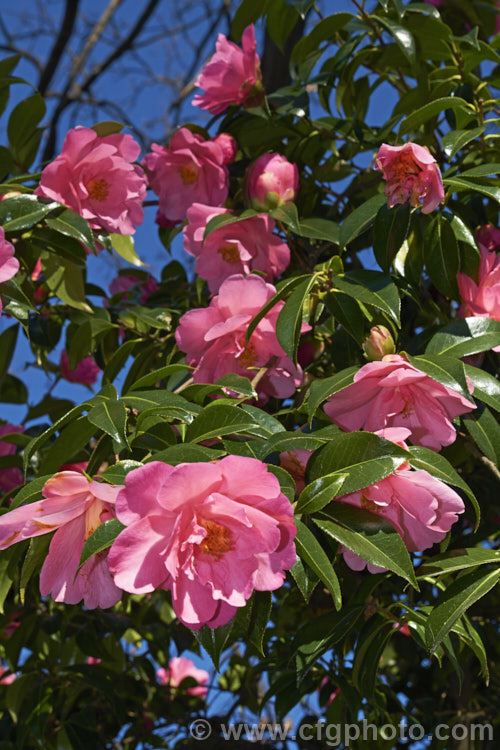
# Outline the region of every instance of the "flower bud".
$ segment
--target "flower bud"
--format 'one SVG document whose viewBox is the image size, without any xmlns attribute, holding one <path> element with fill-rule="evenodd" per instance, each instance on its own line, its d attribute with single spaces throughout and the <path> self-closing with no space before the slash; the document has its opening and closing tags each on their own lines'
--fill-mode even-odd
<svg viewBox="0 0 500 750">
<path fill-rule="evenodd" d="M 228 133 L 224 132 L 215 137 L 214 141 L 221 149 L 223 156 L 223 163 L 226 167 L 234 161 L 238 148 L 236 139 Z"/>
<path fill-rule="evenodd" d="M 244 186 L 245 197 L 247 205 L 258 211 L 267 211 L 272 210 L 284 204 L 295 200 L 299 189 L 299 178 L 297 165 L 291 163 L 284 157 L 278 154 L 264 154 L 249 166 L 245 175 Z"/>
<path fill-rule="evenodd" d="M 365 356 L 369 361 L 382 360 L 385 355 L 394 354 L 396 350 L 394 341 L 390 332 L 385 326 L 379 325 L 372 328 L 370 332 L 370 336 L 367 338 L 362 346 Z"/>
</svg>

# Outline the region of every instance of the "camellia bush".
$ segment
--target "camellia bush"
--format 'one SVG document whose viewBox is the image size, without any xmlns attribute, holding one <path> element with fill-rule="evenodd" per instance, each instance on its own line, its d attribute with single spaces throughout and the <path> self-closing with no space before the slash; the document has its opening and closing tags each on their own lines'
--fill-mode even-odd
<svg viewBox="0 0 500 750">
<path fill-rule="evenodd" d="M 0 419 L 0 749 L 180 747 L 367 747 L 493 748 L 500 701 L 498 618 L 499 609 L 500 455 L 498 356 L 500 349 L 500 178 L 500 38 L 496 3 L 482 0 L 352 2 L 352 11 L 321 15 L 313 0 L 244 0 L 235 11 L 230 40 L 220 33 L 213 55 L 198 74 L 193 101 L 207 128 L 188 123 L 146 155 L 120 122 L 81 123 L 68 131 L 55 160 L 38 164 L 45 104 L 37 92 L 9 108 L 9 89 L 21 83 L 13 56 L 0 62 L 0 93 L 9 141 L 0 147 L 1 404 L 27 405 L 20 425 Z M 24 336 L 38 366 L 54 379 L 87 385 L 89 395 L 82 403 L 48 393 L 37 403 L 29 393 L 33 369 L 22 380 L 14 347 Z M 145 270 L 149 248 L 133 246 L 135 228 L 144 221 L 144 202 L 157 205 L 156 223 L 167 261 L 158 279 Z M 264 89 L 259 52 L 262 28 L 289 61 L 291 84 L 271 92 Z M 118 253 L 129 265 L 106 290 L 87 271 L 87 257 Z M 242 721 L 261 728 L 261 735 L 226 737 L 224 728 Z M 167 258 L 172 244 L 185 250 L 186 264 Z M 362 737 L 363 721 L 386 731 Z M 288 39 L 305 20 L 304 33 L 295 44 Z M 432 736 L 437 724 L 448 727 L 448 736 Z M 467 735 L 476 724 L 490 729 L 486 734 Z M 404 742 L 386 729 L 406 730 Z"/>
</svg>

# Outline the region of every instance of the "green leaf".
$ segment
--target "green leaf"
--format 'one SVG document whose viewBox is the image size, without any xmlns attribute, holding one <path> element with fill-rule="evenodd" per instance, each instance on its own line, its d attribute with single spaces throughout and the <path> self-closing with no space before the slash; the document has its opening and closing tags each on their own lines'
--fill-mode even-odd
<svg viewBox="0 0 500 750">
<path fill-rule="evenodd" d="M 57 202 L 43 203 L 35 196 L 29 195 L 12 196 L 0 202 L 0 224 L 3 228 L 6 234 L 31 228 L 48 214 L 60 206 Z"/>
<path fill-rule="evenodd" d="M 13 510 L 23 504 L 28 504 L 42 499 L 42 491 L 44 484 L 53 476 L 50 474 L 36 478 L 21 488 L 14 497 L 9 507 L 9 510 Z"/>
<path fill-rule="evenodd" d="M 461 98 L 448 96 L 436 99 L 426 104 L 410 114 L 402 121 L 399 127 L 399 135 L 401 136 L 417 129 L 418 127 L 437 115 L 446 110 L 451 109 L 469 114 L 473 117 L 476 114 L 474 108 L 465 100 Z"/>
<path fill-rule="evenodd" d="M 112 437 L 115 451 L 117 453 L 129 447 L 128 439 L 126 434 L 127 412 L 125 406 L 122 401 L 117 401 L 109 400 L 93 407 L 89 412 L 87 416 L 88 420 L 94 425 Z"/>
<path fill-rule="evenodd" d="M 466 375 L 471 381 L 474 387 L 473 393 L 474 397 L 480 400 L 497 411 L 500 411 L 500 382 L 494 377 L 485 371 L 465 364 L 465 371 Z"/>
<path fill-rule="evenodd" d="M 310 292 L 316 281 L 316 277 L 312 275 L 303 280 L 300 284 L 295 287 L 290 296 L 286 301 L 278 316 L 276 324 L 276 335 L 281 346 L 285 352 L 296 365 L 297 359 L 297 353 L 303 320 L 302 311 L 304 304 L 308 300 Z"/>
<path fill-rule="evenodd" d="M 82 217 L 69 209 L 66 208 L 54 218 L 46 219 L 45 222 L 48 226 L 66 236 L 72 237 L 85 246 L 92 253 L 96 253 L 93 234 L 88 222 Z"/>
<path fill-rule="evenodd" d="M 445 135 L 442 139 L 442 144 L 444 152 L 450 161 L 465 145 L 466 145 L 477 138 L 479 138 L 485 130 L 485 126 L 482 126 L 465 130 L 453 130 Z"/>
<path fill-rule="evenodd" d="M 361 694 L 369 699 L 374 695 L 380 661 L 384 650 L 389 640 L 394 633 L 393 622 L 377 613 L 365 623 L 358 639 L 353 663 L 352 678 L 353 684 Z"/>
<path fill-rule="evenodd" d="M 298 587 L 306 603 L 308 603 L 313 593 L 319 582 L 318 576 L 306 565 L 305 566 L 299 556 L 290 571 L 290 573 Z"/>
<path fill-rule="evenodd" d="M 308 218 L 306 219 L 300 219 L 300 236 L 329 242 L 338 246 L 340 230 L 338 223 L 328 220 L 320 218 Z"/>
<path fill-rule="evenodd" d="M 38 538 L 31 538 L 27 553 L 23 563 L 19 587 L 21 603 L 24 605 L 26 587 L 30 579 L 35 572 L 39 572 L 48 553 L 48 549 L 51 541 L 51 536 L 48 534 Z"/>
<path fill-rule="evenodd" d="M 321 511 L 312 520 L 323 531 L 366 561 L 371 564 L 391 571 L 408 581 L 418 591 L 418 585 L 410 558 L 406 547 L 401 537 L 394 527 L 386 519 L 337 500 Z"/>
<path fill-rule="evenodd" d="M 305 280 L 310 279 L 309 275 L 306 276 L 302 275 L 287 280 L 281 287 L 266 303 L 248 325 L 245 337 L 245 343 L 248 343 L 252 334 L 264 316 L 281 300 L 291 291 Z"/>
<path fill-rule="evenodd" d="M 458 359 L 447 354 L 426 354 L 415 356 L 405 355 L 410 363 L 415 367 L 425 373 L 434 380 L 459 393 L 470 401 L 471 398 L 465 376 L 464 364 Z"/>
<path fill-rule="evenodd" d="M 387 198 L 381 194 L 377 194 L 353 210 L 342 223 L 340 230 L 339 242 L 343 248 L 368 228 L 375 218 L 379 210 L 382 206 L 387 204 Z"/>
<path fill-rule="evenodd" d="M 180 463 L 188 463 L 207 462 L 215 460 L 224 455 L 225 451 L 221 450 L 215 450 L 204 446 L 187 443 L 183 443 L 170 446 L 169 448 L 156 452 L 149 458 L 145 460 L 145 464 L 151 461 L 161 461 L 175 466 Z"/>
<path fill-rule="evenodd" d="M 115 121 L 107 120 L 105 121 L 101 121 L 91 126 L 91 129 L 95 131 L 98 136 L 102 137 L 107 136 L 113 134 L 119 133 L 125 128 L 125 124 Z"/>
<path fill-rule="evenodd" d="M 77 573 L 88 560 L 93 556 L 109 548 L 113 543 L 120 533 L 125 527 L 117 518 L 113 518 L 100 524 L 86 540 L 82 549 Z"/>
<path fill-rule="evenodd" d="M 204 231 L 203 240 L 206 240 L 209 235 L 214 231 L 228 225 L 239 222 L 258 215 L 258 212 L 252 209 L 245 209 L 239 216 L 231 213 L 218 214 L 208 221 Z"/>
<path fill-rule="evenodd" d="M 426 623 L 425 633 L 426 645 L 430 653 L 434 652 L 455 624 L 466 611 L 471 606 L 490 591 L 500 579 L 500 569 L 486 570 L 482 568 L 460 577 L 447 587 L 446 591 L 440 596 Z"/>
<path fill-rule="evenodd" d="M 307 485 L 300 495 L 296 507 L 296 513 L 313 513 L 321 509 L 341 493 L 340 491 L 348 475 L 335 472 L 333 473 L 319 478 Z"/>
<path fill-rule="evenodd" d="M 400 298 L 397 288 L 394 283 L 383 274 L 377 271 L 367 270 L 349 272 L 343 276 L 334 276 L 332 282 L 335 288 L 361 302 L 372 306 L 388 315 L 399 327 L 400 323 Z"/>
<path fill-rule="evenodd" d="M 125 405 L 135 409 L 140 412 L 147 410 L 155 409 L 155 407 L 165 407 L 185 419 L 192 420 L 193 416 L 199 413 L 202 409 L 197 405 L 189 402 L 178 394 L 162 389 L 153 389 L 149 390 L 137 390 L 123 395 L 121 399 Z"/>
<path fill-rule="evenodd" d="M 428 229 L 425 235 L 424 246 L 424 258 L 428 274 L 435 287 L 444 295 L 457 299 L 459 295 L 457 281 L 457 274 L 459 270 L 459 254 L 457 241 L 453 230 L 450 224 L 442 215 L 438 214 L 430 221 Z"/>
<path fill-rule="evenodd" d="M 196 369 L 184 364 L 172 364 L 152 371 L 141 377 L 131 385 L 131 391 L 149 386 L 155 385 L 156 383 L 165 379 L 178 372 L 186 371 L 189 372 Z"/>
<path fill-rule="evenodd" d="M 410 206 L 396 206 L 390 209 L 384 204 L 379 210 L 376 217 L 374 227 L 374 237 L 373 248 L 376 260 L 384 272 L 388 273 L 395 256 L 401 247 L 408 233 L 410 222 Z"/>
<path fill-rule="evenodd" d="M 40 255 L 46 283 L 49 289 L 62 301 L 71 307 L 92 313 L 92 309 L 87 303 L 85 297 L 84 279 L 82 269 L 77 265 L 61 255 L 57 256 L 51 253 L 45 251 Z"/>
<path fill-rule="evenodd" d="M 407 59 L 412 66 L 416 64 L 416 48 L 415 41 L 411 33 L 407 29 L 388 18 L 376 16 L 372 16 L 372 18 L 376 19 L 393 37 L 396 43 Z"/>
<path fill-rule="evenodd" d="M 110 234 L 109 236 L 112 246 L 119 255 L 130 264 L 137 267 L 144 266 L 146 265 L 137 254 L 135 250 L 134 240 L 132 236 L 128 235 L 114 234 Z"/>
<path fill-rule="evenodd" d="M 474 440 L 476 444 L 489 460 L 500 467 L 500 427 L 497 420 L 489 410 L 485 407 L 480 414 L 474 414 L 474 416 L 464 419 L 464 424 L 467 430 Z"/>
<path fill-rule="evenodd" d="M 51 426 L 40 435 L 32 440 L 25 449 L 23 454 L 24 464 L 24 471 L 26 472 L 30 459 L 33 455 L 55 432 L 74 420 L 77 417 L 87 408 L 87 404 L 84 403 L 76 406 L 63 415 L 60 419 L 56 420 Z"/>
<path fill-rule="evenodd" d="M 354 375 L 360 369 L 356 366 L 351 366 L 330 377 L 323 379 L 313 381 L 310 388 L 308 398 L 308 413 L 309 423 L 311 423 L 320 404 L 333 394 L 352 384 Z"/>
<path fill-rule="evenodd" d="M 341 495 L 357 491 L 377 482 L 391 474 L 408 459 L 408 452 L 396 444 L 370 432 L 353 432 L 349 433 L 340 433 L 312 455 L 307 466 L 307 473 L 311 481 L 336 473 L 348 475 L 341 487 Z"/>
<path fill-rule="evenodd" d="M 45 102 L 41 95 L 37 93 L 19 102 L 10 115 L 7 127 L 7 132 L 10 144 L 17 153 L 29 140 L 36 129 L 36 125 L 45 116 L 46 108 Z"/>
<path fill-rule="evenodd" d="M 110 484 L 117 485 L 124 485 L 126 476 L 129 472 L 141 467 L 143 465 L 141 462 L 133 460 L 124 460 L 110 466 L 99 474 L 99 478 L 107 480 Z"/>
<path fill-rule="evenodd" d="M 230 434 L 234 434 L 248 431 L 248 429 L 256 426 L 255 421 L 239 407 L 222 404 L 216 402 L 206 407 L 194 420 L 188 427 L 186 431 L 186 442 L 201 442 L 208 439 Z"/>
<path fill-rule="evenodd" d="M 265 13 L 268 0 L 243 0 L 238 5 L 231 24 L 231 38 L 236 41 L 240 40 L 243 32 L 247 26 L 255 22 L 259 17 Z"/>
<path fill-rule="evenodd" d="M 257 398 L 257 394 L 250 381 L 248 378 L 232 373 L 229 374 L 225 375 L 218 379 L 215 384 L 224 388 L 232 391 L 248 398 Z"/>
<path fill-rule="evenodd" d="M 217 671 L 219 670 L 220 657 L 225 646 L 233 626 L 232 620 L 225 625 L 212 629 L 205 625 L 199 630 L 192 632 L 198 642 L 208 653 Z"/>
<path fill-rule="evenodd" d="M 299 63 L 308 55 L 316 50 L 323 41 L 329 41 L 334 39 L 337 32 L 341 30 L 350 21 L 355 17 L 351 13 L 343 12 L 331 15 L 321 20 L 308 35 L 299 40 L 292 50 L 291 58 L 291 62 L 295 63 Z"/>
<path fill-rule="evenodd" d="M 277 221 L 282 223 L 291 229 L 295 233 L 300 235 L 300 227 L 298 214 L 296 205 L 292 202 L 288 202 L 270 212 L 270 216 Z"/>
<path fill-rule="evenodd" d="M 476 547 L 462 550 L 455 550 L 446 554 L 436 556 L 424 561 L 418 570 L 418 577 L 430 577 L 439 576 L 453 572 L 490 563 L 500 564 L 500 550 L 495 550 L 487 549 L 480 547 Z"/>
<path fill-rule="evenodd" d="M 500 345 L 500 322 L 489 318 L 475 317 L 470 317 L 464 319 L 456 320 L 442 329 L 432 337 L 426 349 L 426 354 L 444 354 L 459 358 L 488 350 Z"/>
<path fill-rule="evenodd" d="M 0 388 L 11 363 L 16 345 L 19 329 L 19 325 L 16 324 L 8 327 L 0 336 Z"/>
<path fill-rule="evenodd" d="M 417 469 L 422 469 L 441 480 L 462 490 L 470 500 L 474 508 L 476 516 L 476 529 L 479 524 L 480 518 L 480 508 L 477 500 L 471 489 L 455 470 L 445 457 L 438 453 L 422 446 L 410 446 L 411 457 L 410 462 L 413 467 Z"/>
<path fill-rule="evenodd" d="M 342 606 L 342 596 L 339 582 L 331 561 L 310 529 L 300 520 L 296 520 L 297 530 L 297 534 L 295 538 L 295 543 L 299 557 L 308 565 L 325 585 L 332 596 L 336 610 L 340 610 Z"/>
<path fill-rule="evenodd" d="M 317 664 L 320 656 L 337 643 L 343 643 L 353 630 L 365 607 L 361 605 L 343 607 L 341 611 L 328 613 L 315 618 L 300 629 L 295 638 L 293 644 L 296 654 L 297 671 L 299 676 L 303 678 L 310 668 Z M 374 575 L 371 580 L 376 580 Z"/>
<path fill-rule="evenodd" d="M 454 192 L 471 191 L 479 193 L 493 199 L 499 203 L 500 203 L 500 188 L 495 186 L 495 182 L 487 179 L 475 178 L 466 179 L 466 178 L 453 177 L 443 179 L 443 184 L 452 188 L 454 188 Z"/>
<path fill-rule="evenodd" d="M 254 591 L 252 598 L 251 617 L 248 629 L 248 639 L 250 644 L 258 651 L 261 656 L 265 657 L 264 646 L 264 639 L 268 622 L 271 614 L 272 602 L 272 597 L 271 592 L 263 591 Z"/>
</svg>

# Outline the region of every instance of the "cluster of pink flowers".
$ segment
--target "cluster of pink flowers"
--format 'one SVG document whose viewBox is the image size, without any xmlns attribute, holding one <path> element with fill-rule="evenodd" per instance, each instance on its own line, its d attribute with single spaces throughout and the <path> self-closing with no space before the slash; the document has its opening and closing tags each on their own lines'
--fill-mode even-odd
<svg viewBox="0 0 500 750">
<path fill-rule="evenodd" d="M 16 487 L 20 486 L 23 482 L 23 476 L 21 470 L 15 467 L 0 469 L 0 495 L 9 492 Z M 16 451 L 16 445 L 2 440 L 4 436 L 15 433 L 20 433 L 24 432 L 24 426 L 5 423 L 0 426 L 0 456 L 14 455 Z"/>
<path fill-rule="evenodd" d="M 66 348 L 61 352 L 60 366 L 61 374 L 64 379 L 70 382 L 83 384 L 88 386 L 92 385 L 96 382 L 101 371 L 91 356 L 86 357 L 81 360 L 74 369 L 69 369 L 69 360 Z"/>
<path fill-rule="evenodd" d="M 19 269 L 19 261 L 15 258 L 13 245 L 5 239 L 5 234 L 3 228 L 0 226 L 0 284 L 13 278 Z M 2 311 L 2 302 L 0 296 L 0 315 Z"/>
<path fill-rule="evenodd" d="M 178 688 L 184 679 L 190 678 L 194 679 L 199 685 L 187 688 L 186 694 L 202 698 L 206 697 L 209 689 L 205 686 L 209 680 L 210 676 L 207 671 L 196 667 L 192 660 L 182 657 L 174 657 L 169 661 L 168 668 L 161 668 L 157 670 L 157 676 L 160 683 L 174 689 Z"/>
<path fill-rule="evenodd" d="M 86 219 L 92 228 L 118 234 L 131 235 L 143 220 L 142 202 L 146 195 L 146 179 L 142 169 L 135 163 L 140 153 L 140 148 L 130 135 L 116 134 L 99 137 L 94 130 L 80 126 L 67 132 L 60 155 L 43 170 L 40 182 L 34 194 L 60 202 Z"/>
<path fill-rule="evenodd" d="M 277 479 L 262 462 L 249 458 L 229 456 L 215 463 L 181 464 L 175 467 L 159 462 L 151 462 L 127 474 L 124 487 L 111 486 L 74 471 L 60 471 L 44 484 L 42 500 L 13 509 L 0 517 L 0 550 L 19 541 L 55 531 L 39 577 L 42 596 L 50 595 L 57 601 L 76 603 L 82 599 L 87 608 L 110 607 L 117 603 L 123 590 L 138 594 L 160 588 L 171 591 L 173 607 L 179 619 L 190 628 L 198 629 L 205 624 L 215 627 L 230 621 L 238 607 L 244 606 L 254 590 L 272 591 L 282 585 L 285 573 L 295 562 L 293 510 Z M 100 524 L 116 516 L 127 527 L 117 538 L 112 547 L 90 558 L 77 573 L 84 542 Z"/>
<path fill-rule="evenodd" d="M 355 374 L 353 383 L 330 397 L 324 407 L 327 416 L 343 430 L 352 431 L 362 429 L 373 431 L 390 427 L 401 427 L 409 430 L 409 437 L 413 443 L 438 451 L 456 440 L 456 432 L 451 420 L 476 408 L 475 404 L 451 389 L 439 383 L 409 363 L 403 355 L 385 355 L 381 360 L 367 363 Z"/>
<path fill-rule="evenodd" d="M 212 140 L 208 140 L 184 127 L 178 130 L 172 138 L 168 147 L 152 144 L 152 153 L 147 154 L 142 162 L 149 179 L 149 186 L 159 198 L 159 207 L 157 223 L 163 226 L 172 226 L 184 220 L 189 207 L 194 203 L 201 203 L 210 206 L 221 206 L 228 196 L 229 178 L 227 167 L 233 160 L 236 154 L 236 145 L 234 139 L 227 134 L 222 134 Z"/>
<path fill-rule="evenodd" d="M 288 245 L 272 232 L 276 223 L 268 215 L 260 215 L 223 226 L 211 232 L 204 241 L 204 234 L 207 223 L 215 216 L 232 213 L 227 209 L 210 207 L 195 203 L 188 211 L 188 223 L 184 230 L 184 250 L 196 258 L 195 272 L 208 282 L 211 293 L 217 293 L 222 283 L 230 276 L 240 273 L 247 275 L 252 271 L 259 271 L 265 274 L 266 280 L 271 281 L 285 270 L 290 260 L 290 251 Z"/>
<path fill-rule="evenodd" d="M 496 251 L 500 245 L 500 230 L 489 225 L 485 225 L 478 230 L 477 237 L 481 255 L 477 282 L 462 272 L 458 274 L 457 279 L 462 302 L 459 312 L 460 317 L 486 317 L 500 321 L 500 256 L 497 256 Z M 500 346 L 496 346 L 493 351 L 500 351 Z"/>
<path fill-rule="evenodd" d="M 412 207 L 421 207 L 424 214 L 429 213 L 436 209 L 444 197 L 444 190 L 440 171 L 434 158 L 426 147 L 410 142 L 400 146 L 382 145 L 375 159 L 375 169 L 381 171 L 386 182 L 385 194 L 388 199 L 388 207 L 391 208 L 397 204 L 404 204 L 409 201 Z"/>
<path fill-rule="evenodd" d="M 263 397 L 288 398 L 301 385 L 303 375 L 300 366 L 296 368 L 292 361 L 284 352 L 277 339 L 276 332 L 276 320 L 284 303 L 277 303 L 260 321 L 247 344 L 245 342 L 245 335 L 250 322 L 275 292 L 275 288 L 256 275 L 245 276 L 235 275 L 228 278 L 222 283 L 218 295 L 211 300 L 209 307 L 190 310 L 181 317 L 175 336 L 179 348 L 186 353 L 186 362 L 197 368 L 193 375 L 194 382 L 212 383 L 227 373 L 235 373 L 251 379 L 255 376 L 259 368 L 268 367 L 267 371 L 258 384 L 258 393 Z M 309 326 L 304 325 L 302 330 L 308 330 Z"/>
</svg>

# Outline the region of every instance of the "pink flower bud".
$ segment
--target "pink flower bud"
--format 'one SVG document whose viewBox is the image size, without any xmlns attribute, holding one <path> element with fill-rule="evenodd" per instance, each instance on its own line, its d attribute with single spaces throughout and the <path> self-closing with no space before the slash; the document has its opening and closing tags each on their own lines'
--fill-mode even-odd
<svg viewBox="0 0 500 750">
<path fill-rule="evenodd" d="M 60 367 L 62 377 L 71 382 L 80 383 L 84 385 L 93 385 L 97 380 L 100 370 L 92 357 L 86 357 L 81 360 L 74 369 L 69 369 L 69 361 L 67 352 L 64 349 L 61 354 Z"/>
<path fill-rule="evenodd" d="M 236 139 L 231 135 L 227 133 L 221 133 L 213 140 L 221 149 L 223 156 L 223 163 L 226 167 L 233 162 L 237 154 L 238 146 Z"/>
<path fill-rule="evenodd" d="M 362 346 L 365 356 L 369 361 L 382 360 L 385 355 L 395 353 L 395 343 L 389 330 L 383 325 L 374 326 L 370 331 L 370 336 L 367 338 Z"/>
<path fill-rule="evenodd" d="M 299 178 L 297 165 L 291 163 L 284 157 L 279 154 L 264 154 L 255 161 L 247 170 L 245 177 L 245 191 L 247 204 L 258 211 L 266 211 L 271 210 L 296 199 L 299 187 Z"/>
</svg>

